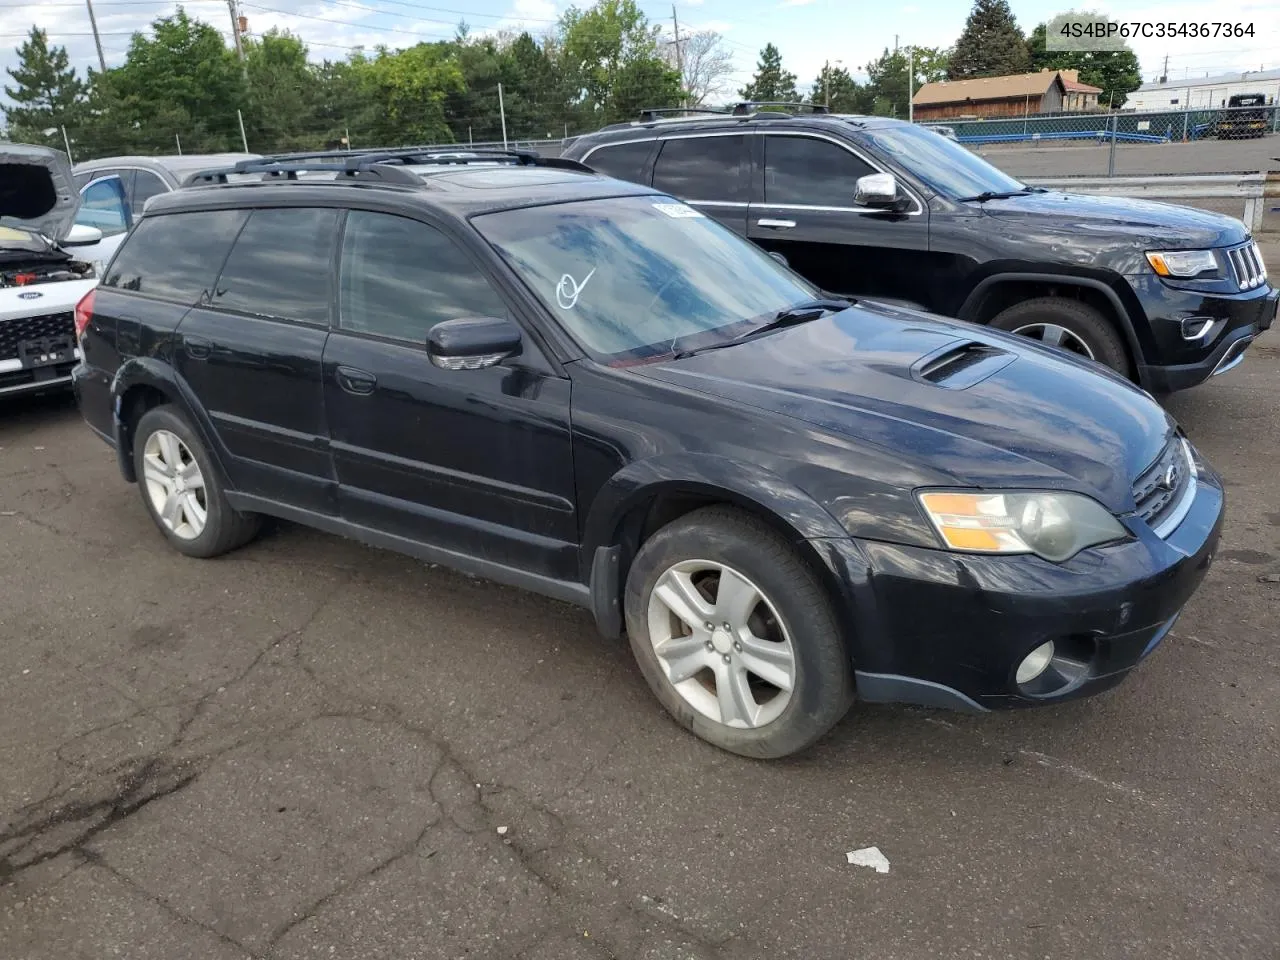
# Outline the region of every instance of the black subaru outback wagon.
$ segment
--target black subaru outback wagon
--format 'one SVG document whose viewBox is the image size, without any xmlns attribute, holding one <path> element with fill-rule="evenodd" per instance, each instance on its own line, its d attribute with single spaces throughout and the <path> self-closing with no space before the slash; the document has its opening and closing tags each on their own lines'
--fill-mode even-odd
<svg viewBox="0 0 1280 960">
<path fill-rule="evenodd" d="M 973 710 L 1056 702 L 1114 686 L 1162 641 L 1212 559 L 1224 510 L 1221 482 L 1155 401 L 1104 368 L 1018 337 L 897 307 L 834 300 L 698 210 L 654 190 L 595 175 L 578 164 L 523 155 L 430 160 L 415 153 L 245 162 L 229 174 L 261 173 L 263 182 L 210 183 L 157 197 L 75 316 L 84 358 L 73 379 L 85 420 L 110 444 L 161 533 L 179 552 L 206 558 L 247 543 L 264 515 L 289 519 L 583 605 L 607 634 L 626 632 L 645 679 L 677 720 L 714 744 L 752 756 L 777 756 L 802 748 L 834 725 L 856 695 Z"/>
<path fill-rule="evenodd" d="M 886 118 L 828 115 L 811 106 L 741 104 L 729 115 L 661 116 L 651 110 L 638 122 L 615 125 L 574 141 L 564 153 L 600 171 L 678 196 L 761 246 L 786 258 L 792 267 L 827 291 L 907 302 L 937 313 L 1023 334 L 1097 360 L 1157 393 L 1190 387 L 1237 364 L 1254 338 L 1273 323 L 1277 302 L 1258 249 L 1241 222 L 1227 216 L 1161 203 L 1050 192 L 1020 183 L 959 144 L 924 127 Z M 783 112 L 801 106 L 818 113 Z"/>
</svg>

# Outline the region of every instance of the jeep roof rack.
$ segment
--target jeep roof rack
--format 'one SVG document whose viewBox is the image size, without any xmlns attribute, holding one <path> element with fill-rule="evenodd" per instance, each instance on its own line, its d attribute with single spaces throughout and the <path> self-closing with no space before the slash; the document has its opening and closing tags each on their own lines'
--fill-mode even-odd
<svg viewBox="0 0 1280 960">
<path fill-rule="evenodd" d="M 638 122 L 642 124 L 656 122 L 670 116 L 677 118 L 685 116 L 711 116 L 724 115 L 728 112 L 720 108 L 701 107 L 662 107 L 658 108 L 645 108 L 641 110 Z"/>
<path fill-rule="evenodd" d="M 225 184 L 231 176 L 262 174 L 263 178 L 297 180 L 300 173 L 333 171 L 338 178 L 359 179 L 375 179 L 387 183 L 422 186 L 426 181 L 402 167 L 409 165 L 464 165 L 475 162 L 505 161 L 517 166 L 540 166 L 594 173 L 592 168 L 579 161 L 562 158 L 548 158 L 531 151 L 509 150 L 483 150 L 453 151 L 436 148 L 411 147 L 407 148 L 307 152 L 273 155 L 239 161 L 232 167 L 198 172 L 187 179 L 185 185 L 208 184 Z M 471 156 L 435 156 L 439 154 L 465 152 Z"/>
<path fill-rule="evenodd" d="M 789 110 L 814 114 L 829 114 L 828 108 L 821 104 L 802 102 L 768 101 L 748 101 L 735 102 L 731 110 L 731 115 L 737 117 L 748 116 L 758 112 L 777 112 L 792 115 Z M 785 110 L 774 110 L 770 108 L 788 108 Z"/>
</svg>

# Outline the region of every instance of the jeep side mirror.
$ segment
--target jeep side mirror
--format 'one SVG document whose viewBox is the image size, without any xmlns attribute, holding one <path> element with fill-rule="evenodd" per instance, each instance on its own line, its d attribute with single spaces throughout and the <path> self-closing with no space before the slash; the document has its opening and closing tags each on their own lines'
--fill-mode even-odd
<svg viewBox="0 0 1280 960">
<path fill-rule="evenodd" d="M 465 317 L 441 322 L 432 327 L 428 333 L 426 344 L 428 355 L 435 366 L 448 370 L 475 370 L 493 366 L 520 352 L 522 343 L 521 329 L 509 319 L 489 317 Z"/>
<path fill-rule="evenodd" d="M 893 209 L 899 206 L 898 188 L 895 176 L 886 172 L 861 176 L 856 180 L 854 202 L 856 206 Z"/>
</svg>

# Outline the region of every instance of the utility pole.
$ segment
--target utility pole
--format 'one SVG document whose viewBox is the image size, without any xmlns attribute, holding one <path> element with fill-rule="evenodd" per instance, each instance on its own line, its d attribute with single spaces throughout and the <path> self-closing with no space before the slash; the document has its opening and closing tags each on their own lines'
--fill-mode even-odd
<svg viewBox="0 0 1280 960">
<path fill-rule="evenodd" d="M 1160 77 L 1160 83 L 1167 83 L 1168 77 L 1168 63 L 1169 57 L 1166 53 L 1164 60 L 1164 64 L 1161 76 Z"/>
<path fill-rule="evenodd" d="M 822 76 L 824 95 L 824 107 L 829 113 L 830 105 L 830 64 L 829 59 L 824 62 L 823 76 Z"/>
<path fill-rule="evenodd" d="M 91 0 L 86 0 L 91 26 L 101 71 L 105 74 L 106 70 L 105 59 Z"/>
<path fill-rule="evenodd" d="M 504 104 L 502 84 L 498 83 L 498 93 L 503 141 L 503 148 L 505 151 L 508 147 L 507 128 L 505 118 L 505 108 Z"/>
<path fill-rule="evenodd" d="M 895 34 L 894 53 L 897 54 L 899 49 L 899 35 Z"/>
<path fill-rule="evenodd" d="M 245 54 L 242 43 L 240 27 L 240 19 L 237 7 L 236 0 L 227 0 L 231 18 L 233 38 L 237 55 L 242 67 L 242 71 L 247 75 L 247 68 L 245 64 Z"/>
<path fill-rule="evenodd" d="M 914 74 L 914 46 L 908 48 L 908 122 L 913 124 L 913 96 Z"/>
<path fill-rule="evenodd" d="M 680 80 L 682 95 L 682 106 L 687 100 L 685 93 L 685 77 L 683 63 L 683 59 L 676 7 L 673 2 L 672 9 L 673 31 L 678 70 L 680 75 Z"/>
</svg>

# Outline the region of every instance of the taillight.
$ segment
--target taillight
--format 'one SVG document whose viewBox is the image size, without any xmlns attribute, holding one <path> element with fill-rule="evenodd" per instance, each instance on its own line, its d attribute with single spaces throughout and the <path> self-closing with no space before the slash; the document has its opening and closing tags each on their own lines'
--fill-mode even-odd
<svg viewBox="0 0 1280 960">
<path fill-rule="evenodd" d="M 92 318 L 93 314 L 96 290 L 91 289 L 76 305 L 74 309 L 74 324 L 77 340 L 81 340 Z"/>
</svg>

